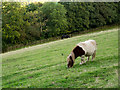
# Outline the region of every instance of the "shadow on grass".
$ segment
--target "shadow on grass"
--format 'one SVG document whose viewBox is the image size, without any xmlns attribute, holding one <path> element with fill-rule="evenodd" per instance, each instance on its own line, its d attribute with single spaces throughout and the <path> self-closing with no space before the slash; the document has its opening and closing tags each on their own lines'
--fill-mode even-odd
<svg viewBox="0 0 120 90">
<path fill-rule="evenodd" d="M 84 62 L 81 66 L 78 62 L 77 64 L 75 63 L 73 67 L 74 68 L 78 67 L 76 68 L 87 66 L 88 67 L 89 66 L 98 64 L 98 61 L 94 61 L 96 60 L 92 61 L 87 61 L 85 64 Z"/>
</svg>

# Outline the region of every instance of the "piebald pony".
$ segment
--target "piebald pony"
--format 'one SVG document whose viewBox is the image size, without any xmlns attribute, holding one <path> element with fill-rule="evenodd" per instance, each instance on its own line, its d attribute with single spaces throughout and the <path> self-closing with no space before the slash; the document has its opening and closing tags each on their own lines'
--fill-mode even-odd
<svg viewBox="0 0 120 90">
<path fill-rule="evenodd" d="M 81 58 L 81 63 L 80 64 L 86 63 L 85 62 L 85 56 L 89 58 L 87 60 L 88 62 L 91 55 L 92 57 L 92 62 L 95 57 L 96 53 L 96 51 L 97 47 L 96 42 L 95 40 L 86 40 L 88 41 L 78 43 L 76 46 L 76 48 L 75 46 L 71 53 L 67 58 L 67 62 L 68 62 L 67 66 L 70 67 L 72 67 L 74 63 L 76 58 L 80 56 Z"/>
</svg>

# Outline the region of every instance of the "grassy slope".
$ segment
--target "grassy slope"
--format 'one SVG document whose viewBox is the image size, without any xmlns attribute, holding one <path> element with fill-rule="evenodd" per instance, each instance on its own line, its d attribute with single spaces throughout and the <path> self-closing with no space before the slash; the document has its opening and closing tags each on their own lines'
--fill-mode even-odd
<svg viewBox="0 0 120 90">
<path fill-rule="evenodd" d="M 112 32 L 108 32 L 99 34 L 88 35 L 84 35 L 80 37 L 75 37 L 46 45 L 40 46 L 40 47 L 28 50 L 14 54 L 8 55 L 3 55 L 2 70 L 3 68 L 3 88 L 7 88 L 9 87 L 14 88 L 18 87 L 19 88 L 40 88 L 61 87 L 68 88 L 66 87 L 77 88 L 102 88 L 100 87 L 109 88 L 113 88 L 118 87 L 118 74 L 117 70 L 118 66 L 118 34 L 117 30 Z M 73 68 L 67 69 L 66 64 L 67 66 L 66 58 L 69 54 L 75 45 L 81 41 L 84 41 L 88 39 L 93 39 L 97 41 L 98 46 L 96 58 L 94 61 L 90 61 L 83 65 L 79 65 L 80 61 L 80 58 L 77 58 L 75 64 Z M 63 56 L 60 54 L 64 54 Z"/>
</svg>

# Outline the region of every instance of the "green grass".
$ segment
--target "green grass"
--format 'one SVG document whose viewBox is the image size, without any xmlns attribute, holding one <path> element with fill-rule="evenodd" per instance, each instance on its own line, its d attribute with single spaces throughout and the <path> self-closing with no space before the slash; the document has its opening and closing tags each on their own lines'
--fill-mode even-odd
<svg viewBox="0 0 120 90">
<path fill-rule="evenodd" d="M 118 88 L 118 70 L 117 72 L 118 66 L 118 31 L 114 31 L 112 32 L 107 32 L 98 34 L 88 35 L 83 35 L 79 37 L 74 37 L 69 39 L 58 41 L 54 43 L 49 43 L 51 44 L 41 46 L 36 48 L 27 50 L 23 52 L 14 53 L 3 55 L 2 60 L 2 71 L 3 69 L 2 78 L 2 82 L 3 88 Z M 79 65 L 80 61 L 80 57 L 76 59 L 75 63 L 73 67 L 73 68 L 68 69 L 67 67 L 67 63 L 66 59 L 75 45 L 81 41 L 84 41 L 90 39 L 95 39 L 98 45 L 97 48 L 97 53 L 96 57 L 94 61 L 89 61 L 82 65 Z"/>
</svg>

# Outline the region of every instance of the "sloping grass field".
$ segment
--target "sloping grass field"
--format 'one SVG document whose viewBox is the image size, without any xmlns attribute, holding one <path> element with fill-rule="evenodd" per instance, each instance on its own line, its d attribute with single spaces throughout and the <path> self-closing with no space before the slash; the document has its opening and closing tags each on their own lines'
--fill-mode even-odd
<svg viewBox="0 0 120 90">
<path fill-rule="evenodd" d="M 3 54 L 2 55 L 2 71 L 3 69 L 2 78 L 2 84 L 3 88 L 118 88 L 118 29 L 112 29 L 114 30 L 103 31 L 95 33 L 86 34 L 74 37 L 68 39 L 60 40 L 40 45 L 35 46 L 28 48 L 10 52 Z M 66 59 L 67 57 L 75 46 L 78 43 L 82 41 L 89 40 L 87 39 L 92 39 L 96 40 L 97 44 L 97 50 L 96 57 L 94 61 L 89 61 L 82 65 L 79 65 L 80 61 L 80 57 L 77 58 L 73 67 L 68 69 L 67 67 L 67 63 Z"/>
</svg>

